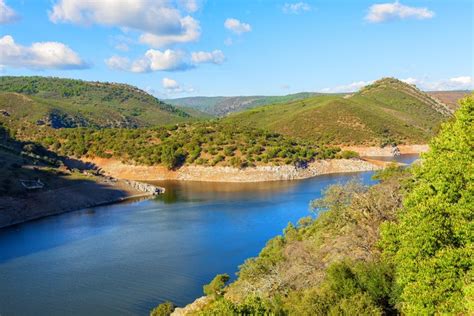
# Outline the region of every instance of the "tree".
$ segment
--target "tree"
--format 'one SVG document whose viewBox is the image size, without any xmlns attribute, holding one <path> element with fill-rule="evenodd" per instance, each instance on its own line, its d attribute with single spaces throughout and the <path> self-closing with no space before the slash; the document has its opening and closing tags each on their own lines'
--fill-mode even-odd
<svg viewBox="0 0 474 316">
<path fill-rule="evenodd" d="M 156 307 L 150 312 L 150 316 L 168 316 L 174 311 L 175 307 L 175 305 L 171 302 L 168 301 L 161 304 Z"/>
<path fill-rule="evenodd" d="M 223 289 L 225 285 L 229 280 L 230 278 L 228 274 L 218 274 L 209 284 L 205 285 L 204 284 L 203 290 L 205 294 L 210 296 L 217 297 L 222 296 L 223 294 Z"/>
<path fill-rule="evenodd" d="M 431 142 L 429 152 L 424 155 L 422 164 L 414 168 L 414 183 L 412 189 L 405 199 L 403 209 L 397 214 L 398 222 L 384 225 L 382 237 L 385 257 L 395 266 L 396 287 L 399 294 L 399 308 L 403 314 L 429 315 L 434 314 L 474 314 L 472 303 L 468 305 L 474 293 L 472 265 L 474 261 L 473 234 L 474 192 L 474 95 L 463 100 L 454 120 L 444 125 L 440 134 Z"/>
</svg>

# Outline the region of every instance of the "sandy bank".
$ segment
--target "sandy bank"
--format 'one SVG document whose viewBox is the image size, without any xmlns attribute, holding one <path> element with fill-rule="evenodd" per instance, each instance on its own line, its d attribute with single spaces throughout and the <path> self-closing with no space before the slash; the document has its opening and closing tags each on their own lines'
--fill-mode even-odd
<svg viewBox="0 0 474 316">
<path fill-rule="evenodd" d="M 391 157 L 395 156 L 397 152 L 400 154 L 419 154 L 428 151 L 429 146 L 425 144 L 419 144 L 415 145 L 399 145 L 395 147 L 387 146 L 382 148 L 377 146 L 339 146 L 344 150 L 349 150 L 357 152 L 360 156 L 365 157 Z"/>
<path fill-rule="evenodd" d="M 116 178 L 143 181 L 177 180 L 194 181 L 219 182 L 256 182 L 303 179 L 325 174 L 366 171 L 381 169 L 383 166 L 377 165 L 370 162 L 359 159 L 346 159 L 320 160 L 309 164 L 307 168 L 303 169 L 291 165 L 277 166 L 260 166 L 241 169 L 230 167 L 222 167 L 186 166 L 176 170 L 171 171 L 162 166 L 140 166 L 125 164 L 119 161 L 112 159 L 95 158 L 86 161 L 94 164 L 107 174 Z"/>
<path fill-rule="evenodd" d="M 132 198 L 144 197 L 152 195 L 152 193 L 144 192 L 134 188 L 124 181 L 111 182 L 105 179 L 97 179 L 89 181 L 81 181 L 62 188 L 47 190 L 47 189 L 34 192 L 29 192 L 21 196 L 0 196 L 0 228 L 16 224 L 43 217 L 96 206 L 118 202 Z"/>
</svg>

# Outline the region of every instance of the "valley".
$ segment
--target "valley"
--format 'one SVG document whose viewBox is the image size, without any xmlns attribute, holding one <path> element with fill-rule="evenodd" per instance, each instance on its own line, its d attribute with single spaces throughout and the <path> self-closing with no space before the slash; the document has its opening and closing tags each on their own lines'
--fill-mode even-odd
<svg viewBox="0 0 474 316">
<path fill-rule="evenodd" d="M 132 196 L 143 195 L 122 182 L 126 180 L 152 181 L 164 180 L 244 182 L 295 180 L 331 173 L 377 170 L 388 164 L 370 156 L 392 156 L 402 153 L 418 154 L 427 150 L 425 144 L 437 131 L 441 123 L 452 116 L 451 108 L 417 89 L 396 79 L 382 79 L 354 94 L 326 95 L 303 93 L 280 98 L 264 97 L 253 99 L 252 108 L 220 118 L 211 118 L 195 107 L 185 111 L 158 100 L 144 91 L 127 85 L 41 77 L 0 77 L 0 115 L 5 146 L 14 146 L 17 155 L 41 158 L 50 164 L 39 168 L 37 160 L 29 161 L 18 157 L 19 162 L 4 163 L 3 196 L 10 204 L 1 203 L 11 211 L 4 214 L 4 225 L 42 216 L 123 199 Z M 62 206 L 55 202 L 38 213 L 34 210 L 41 198 L 47 196 L 45 189 L 38 189 L 33 193 L 21 186 L 18 178 L 29 180 L 38 179 L 46 183 L 48 192 L 66 192 L 56 196 L 70 196 L 71 203 Z M 226 99 L 212 99 L 211 106 L 226 108 Z M 84 190 L 93 190 L 98 198 L 82 195 Z M 258 105 L 266 102 L 274 103 L 269 105 Z"/>
</svg>

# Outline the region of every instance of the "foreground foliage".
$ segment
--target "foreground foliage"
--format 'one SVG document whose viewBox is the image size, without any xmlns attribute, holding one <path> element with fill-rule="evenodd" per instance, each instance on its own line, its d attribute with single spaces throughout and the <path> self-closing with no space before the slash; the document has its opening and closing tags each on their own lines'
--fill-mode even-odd
<svg viewBox="0 0 474 316">
<path fill-rule="evenodd" d="M 311 203 L 315 216 L 301 219 L 297 225 L 289 224 L 283 234 L 269 241 L 258 257 L 247 260 L 240 268 L 237 280 L 221 290 L 221 295 L 210 297 L 207 304 L 195 313 L 202 315 L 360 315 L 425 315 L 442 314 L 469 315 L 474 313 L 473 299 L 474 291 L 472 266 L 473 262 L 474 158 L 474 97 L 464 100 L 454 120 L 444 125 L 440 135 L 433 140 L 429 151 L 420 164 L 408 169 L 393 166 L 375 175 L 381 183 L 369 188 L 355 182 L 329 187 L 322 198 Z"/>
<path fill-rule="evenodd" d="M 458 314 L 474 312 L 472 304 L 468 306 L 468 301 L 473 299 L 473 282 L 472 265 L 474 261 L 473 235 L 474 194 L 474 98 L 464 99 L 460 109 L 456 114 L 456 120 L 445 125 L 440 135 L 432 141 L 429 152 L 423 156 L 423 164 L 413 169 L 415 185 L 404 201 L 404 208 L 397 216 L 397 222 L 386 226 L 384 232 L 384 245 L 386 257 L 396 266 L 396 279 L 399 307 L 402 312 L 408 314 L 438 314 L 449 313 Z"/>
</svg>

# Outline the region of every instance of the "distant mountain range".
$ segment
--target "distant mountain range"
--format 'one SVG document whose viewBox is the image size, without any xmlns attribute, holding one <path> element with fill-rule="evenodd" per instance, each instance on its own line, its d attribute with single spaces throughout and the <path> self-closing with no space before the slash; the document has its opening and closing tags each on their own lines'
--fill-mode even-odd
<svg viewBox="0 0 474 316">
<path fill-rule="evenodd" d="M 237 112 L 247 109 L 263 105 L 284 103 L 307 98 L 314 96 L 321 95 L 320 93 L 306 92 L 300 92 L 302 93 L 291 94 L 283 96 L 244 96 L 224 97 L 220 96 L 214 97 L 191 97 L 172 99 L 165 99 L 164 102 L 179 107 L 184 107 L 193 108 L 206 113 L 210 115 L 222 117 L 230 113 Z"/>
<path fill-rule="evenodd" d="M 162 100 L 167 103 L 184 109 L 194 109 L 208 114 L 214 116 L 222 117 L 232 113 L 241 111 L 264 105 L 273 104 L 280 104 L 322 95 L 336 95 L 343 96 L 351 93 L 330 94 L 311 92 L 302 92 L 281 96 L 235 96 L 225 97 L 221 96 L 213 97 L 207 97 L 203 96 L 168 99 Z M 457 106 L 457 100 L 469 94 L 469 91 L 435 91 L 426 93 L 438 99 L 454 110 Z"/>
</svg>

